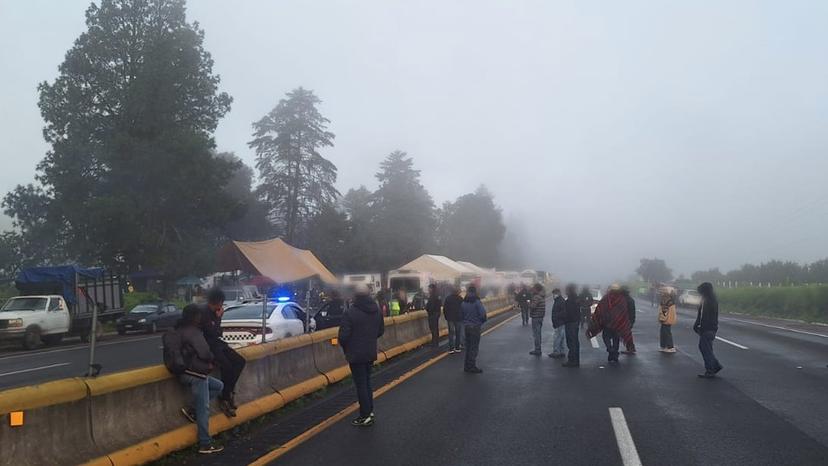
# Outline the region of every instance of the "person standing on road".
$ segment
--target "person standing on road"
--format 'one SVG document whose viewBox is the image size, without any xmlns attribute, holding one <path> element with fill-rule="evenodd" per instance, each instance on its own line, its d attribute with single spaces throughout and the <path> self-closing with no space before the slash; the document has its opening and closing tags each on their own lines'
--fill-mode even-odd
<svg viewBox="0 0 828 466">
<path fill-rule="evenodd" d="M 621 292 L 624 297 L 626 302 L 630 333 L 629 338 L 624 340 L 626 351 L 623 353 L 630 355 L 634 355 L 636 351 L 632 334 L 632 329 L 636 319 L 636 306 L 635 301 L 631 295 L 628 287 L 622 285 Z"/>
<path fill-rule="evenodd" d="M 540 283 L 536 283 L 533 287 L 533 292 L 530 307 L 530 313 L 533 336 L 534 344 L 534 350 L 529 353 L 534 356 L 540 356 L 542 353 L 541 349 L 542 337 L 542 327 L 546 312 L 546 297 L 544 289 Z"/>
<path fill-rule="evenodd" d="M 579 367 L 580 363 L 579 330 L 581 317 L 579 299 L 576 286 L 571 284 L 566 287 L 567 298 L 565 304 L 565 332 L 566 342 L 568 349 L 568 355 L 567 362 L 563 363 L 563 367 Z"/>
<path fill-rule="evenodd" d="M 359 427 L 365 427 L 373 425 L 375 418 L 373 407 L 373 394 L 370 377 L 373 364 L 377 357 L 377 340 L 384 334 L 384 320 L 375 301 L 370 296 L 370 291 L 366 284 L 357 284 L 353 304 L 345 313 L 339 328 L 338 339 L 349 364 L 359 403 L 359 416 L 352 421 L 352 425 Z"/>
<path fill-rule="evenodd" d="M 487 318 L 486 311 L 482 303 L 478 297 L 476 287 L 470 285 L 467 289 L 466 295 L 461 305 L 461 310 L 463 317 L 463 325 L 465 333 L 465 339 L 466 349 L 464 369 L 465 372 L 478 374 L 483 372 L 477 367 L 476 360 L 478 354 L 481 335 L 481 329 Z"/>
<path fill-rule="evenodd" d="M 587 333 L 590 338 L 596 336 L 600 333 L 607 349 L 609 363 L 619 363 L 619 346 L 622 335 L 629 335 L 629 315 L 627 309 L 627 301 L 619 285 L 613 284 L 606 295 L 600 300 L 592 317 Z"/>
<path fill-rule="evenodd" d="M 522 284 L 517 294 L 517 302 L 519 306 L 521 311 L 522 323 L 523 327 L 527 325 L 529 321 L 529 309 L 531 301 L 531 295 L 528 290 L 525 284 Z"/>
<path fill-rule="evenodd" d="M 460 295 L 460 289 L 455 287 L 445 299 L 443 306 L 444 316 L 447 322 L 448 330 L 448 340 L 449 348 L 448 352 L 451 354 L 462 351 L 463 331 L 463 317 L 461 309 L 463 299 Z"/>
<path fill-rule="evenodd" d="M 580 325 L 581 329 L 584 325 L 588 325 L 591 314 L 591 308 L 594 303 L 594 299 L 588 287 L 584 286 L 579 297 L 579 302 L 581 314 L 581 318 Z"/>
<path fill-rule="evenodd" d="M 246 360 L 226 343 L 221 339 L 223 332 L 221 325 L 221 321 L 224 311 L 223 307 L 225 299 L 225 293 L 219 288 L 212 288 L 207 295 L 207 304 L 201 307 L 202 315 L 200 326 L 221 374 L 221 380 L 224 385 L 219 400 L 219 405 L 223 413 L 229 417 L 235 417 L 237 408 L 234 397 L 236 384 L 246 364 Z"/>
<path fill-rule="evenodd" d="M 660 325 L 660 351 L 666 353 L 676 353 L 673 341 L 672 330 L 672 326 L 676 324 L 677 318 L 676 307 L 674 301 L 674 294 L 672 290 L 668 288 L 662 288 L 661 293 L 660 304 L 658 318 Z"/>
<path fill-rule="evenodd" d="M 196 304 L 189 304 L 182 310 L 182 317 L 175 329 L 179 336 L 181 345 L 180 349 L 184 364 L 184 373 L 179 376 L 181 383 L 190 387 L 193 399 L 193 408 L 182 408 L 183 415 L 197 426 L 197 436 L 199 447 L 199 453 L 206 454 L 221 452 L 224 447 L 214 445 L 209 433 L 210 400 L 217 397 L 223 388 L 223 382 L 209 375 L 213 368 L 213 355 L 200 327 L 203 312 Z"/>
<path fill-rule="evenodd" d="M 566 309 L 566 303 L 564 299 L 561 295 L 560 289 L 556 288 L 552 290 L 553 302 L 551 312 L 551 317 L 553 328 L 553 347 L 552 352 L 548 356 L 555 359 L 559 359 L 565 357 L 564 347 L 565 337 Z"/>
<path fill-rule="evenodd" d="M 698 309 L 697 317 L 693 329 L 699 336 L 699 349 L 704 360 L 705 368 L 705 372 L 698 376 L 702 378 L 714 378 L 723 368 L 715 356 L 713 350 L 713 345 L 718 329 L 718 302 L 714 292 L 713 285 L 707 281 L 698 286 L 697 290 L 702 297 L 702 301 Z"/>
<path fill-rule="evenodd" d="M 439 319 L 442 307 L 440 298 L 435 284 L 429 284 L 428 289 L 429 295 L 425 307 L 427 312 L 429 329 L 431 333 L 431 347 L 439 347 Z"/>
</svg>

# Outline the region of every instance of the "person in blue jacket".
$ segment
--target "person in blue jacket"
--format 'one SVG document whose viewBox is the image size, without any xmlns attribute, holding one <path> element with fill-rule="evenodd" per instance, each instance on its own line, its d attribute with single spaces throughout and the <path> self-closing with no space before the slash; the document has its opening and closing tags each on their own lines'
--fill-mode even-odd
<svg viewBox="0 0 828 466">
<path fill-rule="evenodd" d="M 473 373 L 477 374 L 482 373 L 481 369 L 477 367 L 476 363 L 481 335 L 481 328 L 483 324 L 487 320 L 486 311 L 477 294 L 476 286 L 469 286 L 466 291 L 466 295 L 461 306 L 461 310 L 465 332 L 465 337 L 466 349 L 464 371 L 468 373 Z"/>
</svg>

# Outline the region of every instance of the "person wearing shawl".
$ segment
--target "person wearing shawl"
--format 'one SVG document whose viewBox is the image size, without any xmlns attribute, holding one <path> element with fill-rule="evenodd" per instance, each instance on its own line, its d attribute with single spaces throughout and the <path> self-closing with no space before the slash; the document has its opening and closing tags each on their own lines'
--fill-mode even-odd
<svg viewBox="0 0 828 466">
<path fill-rule="evenodd" d="M 674 301 L 674 294 L 672 289 L 663 287 L 660 291 L 660 303 L 658 317 L 660 324 L 660 351 L 666 353 L 675 353 L 676 350 L 674 346 L 672 332 L 671 328 L 677 321 L 676 307 Z"/>
<path fill-rule="evenodd" d="M 634 348 L 627 306 L 627 301 L 619 285 L 615 284 L 610 287 L 609 293 L 600 300 L 592 317 L 587 332 L 587 337 L 591 338 L 601 334 L 608 351 L 608 362 L 617 364 L 619 355 L 619 344 L 622 339 L 626 346 Z"/>
</svg>

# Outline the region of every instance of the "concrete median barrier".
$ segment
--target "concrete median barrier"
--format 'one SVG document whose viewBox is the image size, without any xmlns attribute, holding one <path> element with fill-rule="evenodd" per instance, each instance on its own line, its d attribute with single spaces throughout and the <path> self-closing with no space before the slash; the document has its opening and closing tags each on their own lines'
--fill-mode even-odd
<svg viewBox="0 0 828 466">
<path fill-rule="evenodd" d="M 334 383 L 339 381 L 350 375 L 350 369 L 341 347 L 336 341 L 338 334 L 338 328 L 331 328 L 312 333 L 311 335 L 313 343 L 311 346 L 317 370 L 324 375 L 329 383 Z"/>
</svg>

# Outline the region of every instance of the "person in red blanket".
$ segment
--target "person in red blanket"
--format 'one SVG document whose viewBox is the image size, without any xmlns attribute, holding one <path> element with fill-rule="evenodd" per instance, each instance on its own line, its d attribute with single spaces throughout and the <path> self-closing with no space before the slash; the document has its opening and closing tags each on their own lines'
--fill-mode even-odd
<svg viewBox="0 0 828 466">
<path fill-rule="evenodd" d="M 626 346 L 634 351 L 631 328 L 627 306 L 627 301 L 619 285 L 615 284 L 610 287 L 608 293 L 599 302 L 591 318 L 587 332 L 587 337 L 591 338 L 601 334 L 608 351 L 608 362 L 613 363 L 618 363 L 620 341 L 623 340 Z"/>
</svg>

